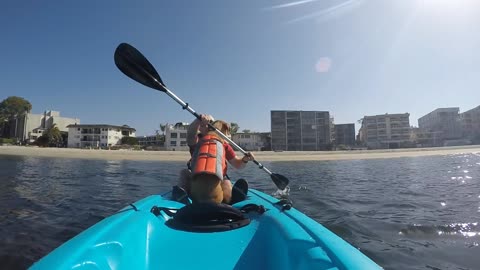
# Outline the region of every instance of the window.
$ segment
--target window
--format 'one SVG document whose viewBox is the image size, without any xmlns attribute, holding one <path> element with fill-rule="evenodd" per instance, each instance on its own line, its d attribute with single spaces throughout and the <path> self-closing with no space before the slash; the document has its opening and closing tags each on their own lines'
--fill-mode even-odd
<svg viewBox="0 0 480 270">
<path fill-rule="evenodd" d="M 180 133 L 180 138 L 187 138 L 187 133 Z"/>
<path fill-rule="evenodd" d="M 187 146 L 187 142 L 185 141 L 181 141 L 180 144 L 180 146 Z"/>
<path fill-rule="evenodd" d="M 170 136 L 172 138 L 177 138 L 178 134 L 176 133 L 171 133 Z"/>
<path fill-rule="evenodd" d="M 170 146 L 176 146 L 177 144 L 177 142 L 175 141 L 171 141 L 170 144 Z"/>
</svg>

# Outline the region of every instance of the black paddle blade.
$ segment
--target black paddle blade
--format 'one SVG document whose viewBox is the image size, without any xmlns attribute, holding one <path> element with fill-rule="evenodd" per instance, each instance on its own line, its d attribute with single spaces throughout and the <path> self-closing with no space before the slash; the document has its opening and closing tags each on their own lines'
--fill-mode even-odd
<svg viewBox="0 0 480 270">
<path fill-rule="evenodd" d="M 289 180 L 284 176 L 279 174 L 273 173 L 270 175 L 273 182 L 274 182 L 278 189 L 283 190 L 288 186 L 289 182 Z"/>
<path fill-rule="evenodd" d="M 130 45 L 126 43 L 121 43 L 116 49 L 114 55 L 114 60 L 117 67 L 126 75 L 132 79 L 148 87 L 161 91 L 166 92 L 165 85 L 162 81 L 159 75 L 155 69 L 151 64 L 137 49 Z"/>
</svg>

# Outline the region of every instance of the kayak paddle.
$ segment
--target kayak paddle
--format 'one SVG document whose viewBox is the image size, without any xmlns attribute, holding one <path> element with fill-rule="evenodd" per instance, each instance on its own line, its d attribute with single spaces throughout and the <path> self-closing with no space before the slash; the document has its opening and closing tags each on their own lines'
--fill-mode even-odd
<svg viewBox="0 0 480 270">
<path fill-rule="evenodd" d="M 165 86 L 158 73 L 150 62 L 134 47 L 126 43 L 121 43 L 116 49 L 114 55 L 114 60 L 116 65 L 125 75 L 138 82 L 148 87 L 164 92 L 182 106 L 182 108 L 188 111 L 198 119 L 201 119 L 200 115 L 195 112 L 188 104 L 183 101 Z M 253 162 L 261 169 L 268 173 L 275 184 L 280 190 L 284 190 L 290 181 L 285 176 L 275 173 L 273 173 L 265 167 L 259 162 L 254 159 Z M 209 123 L 209 127 L 213 129 L 219 135 L 225 140 L 245 155 L 249 154 L 219 130 Z"/>
</svg>

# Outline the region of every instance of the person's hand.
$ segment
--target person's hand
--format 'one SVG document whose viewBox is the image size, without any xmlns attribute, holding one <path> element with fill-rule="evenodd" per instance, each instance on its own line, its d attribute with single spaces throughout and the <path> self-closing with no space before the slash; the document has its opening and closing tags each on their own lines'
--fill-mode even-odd
<svg viewBox="0 0 480 270">
<path fill-rule="evenodd" d="M 255 158 L 253 154 L 254 153 L 248 152 L 247 153 L 242 159 L 242 160 L 244 163 L 248 163 L 248 161 L 253 161 Z"/>
<path fill-rule="evenodd" d="M 202 134 L 206 134 L 208 131 L 208 124 L 215 119 L 210 115 L 205 114 L 201 114 L 200 117 L 200 121 L 199 132 Z"/>
</svg>

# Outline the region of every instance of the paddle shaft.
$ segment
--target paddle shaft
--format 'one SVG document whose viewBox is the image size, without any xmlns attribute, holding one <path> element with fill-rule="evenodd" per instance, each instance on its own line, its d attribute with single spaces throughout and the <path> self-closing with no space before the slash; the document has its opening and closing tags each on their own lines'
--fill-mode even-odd
<svg viewBox="0 0 480 270">
<path fill-rule="evenodd" d="M 189 105 L 176 96 L 173 92 L 166 88 L 158 73 L 148 60 L 134 47 L 126 43 L 121 43 L 115 51 L 114 60 L 116 65 L 125 75 L 138 82 L 146 86 L 166 93 L 186 110 L 193 114 L 197 119 L 201 120 L 201 116 L 196 113 Z M 285 177 L 279 174 L 273 173 L 266 168 L 260 163 L 253 158 L 253 162 L 261 169 L 262 169 L 269 174 L 272 180 L 279 189 L 284 190 L 290 181 Z M 245 155 L 249 154 L 219 130 L 209 123 L 208 126 L 212 129 L 222 138 L 231 144 L 236 149 L 240 151 Z"/>
<path fill-rule="evenodd" d="M 197 119 L 201 120 L 201 117 L 195 110 L 182 100 L 166 87 L 162 85 L 163 88 L 165 93 L 173 99 L 180 105 L 181 105 L 184 110 L 186 110 L 196 117 Z M 227 136 L 220 131 L 219 129 L 215 128 L 212 124 L 208 123 L 208 126 L 212 129 L 225 140 L 236 149 L 246 155 L 249 153 L 244 150 L 237 144 Z M 265 167 L 259 162 L 254 159 L 252 161 L 261 169 L 262 169 L 270 175 L 272 175 L 272 172 Z M 156 81 L 159 83 L 161 82 Z"/>
</svg>

